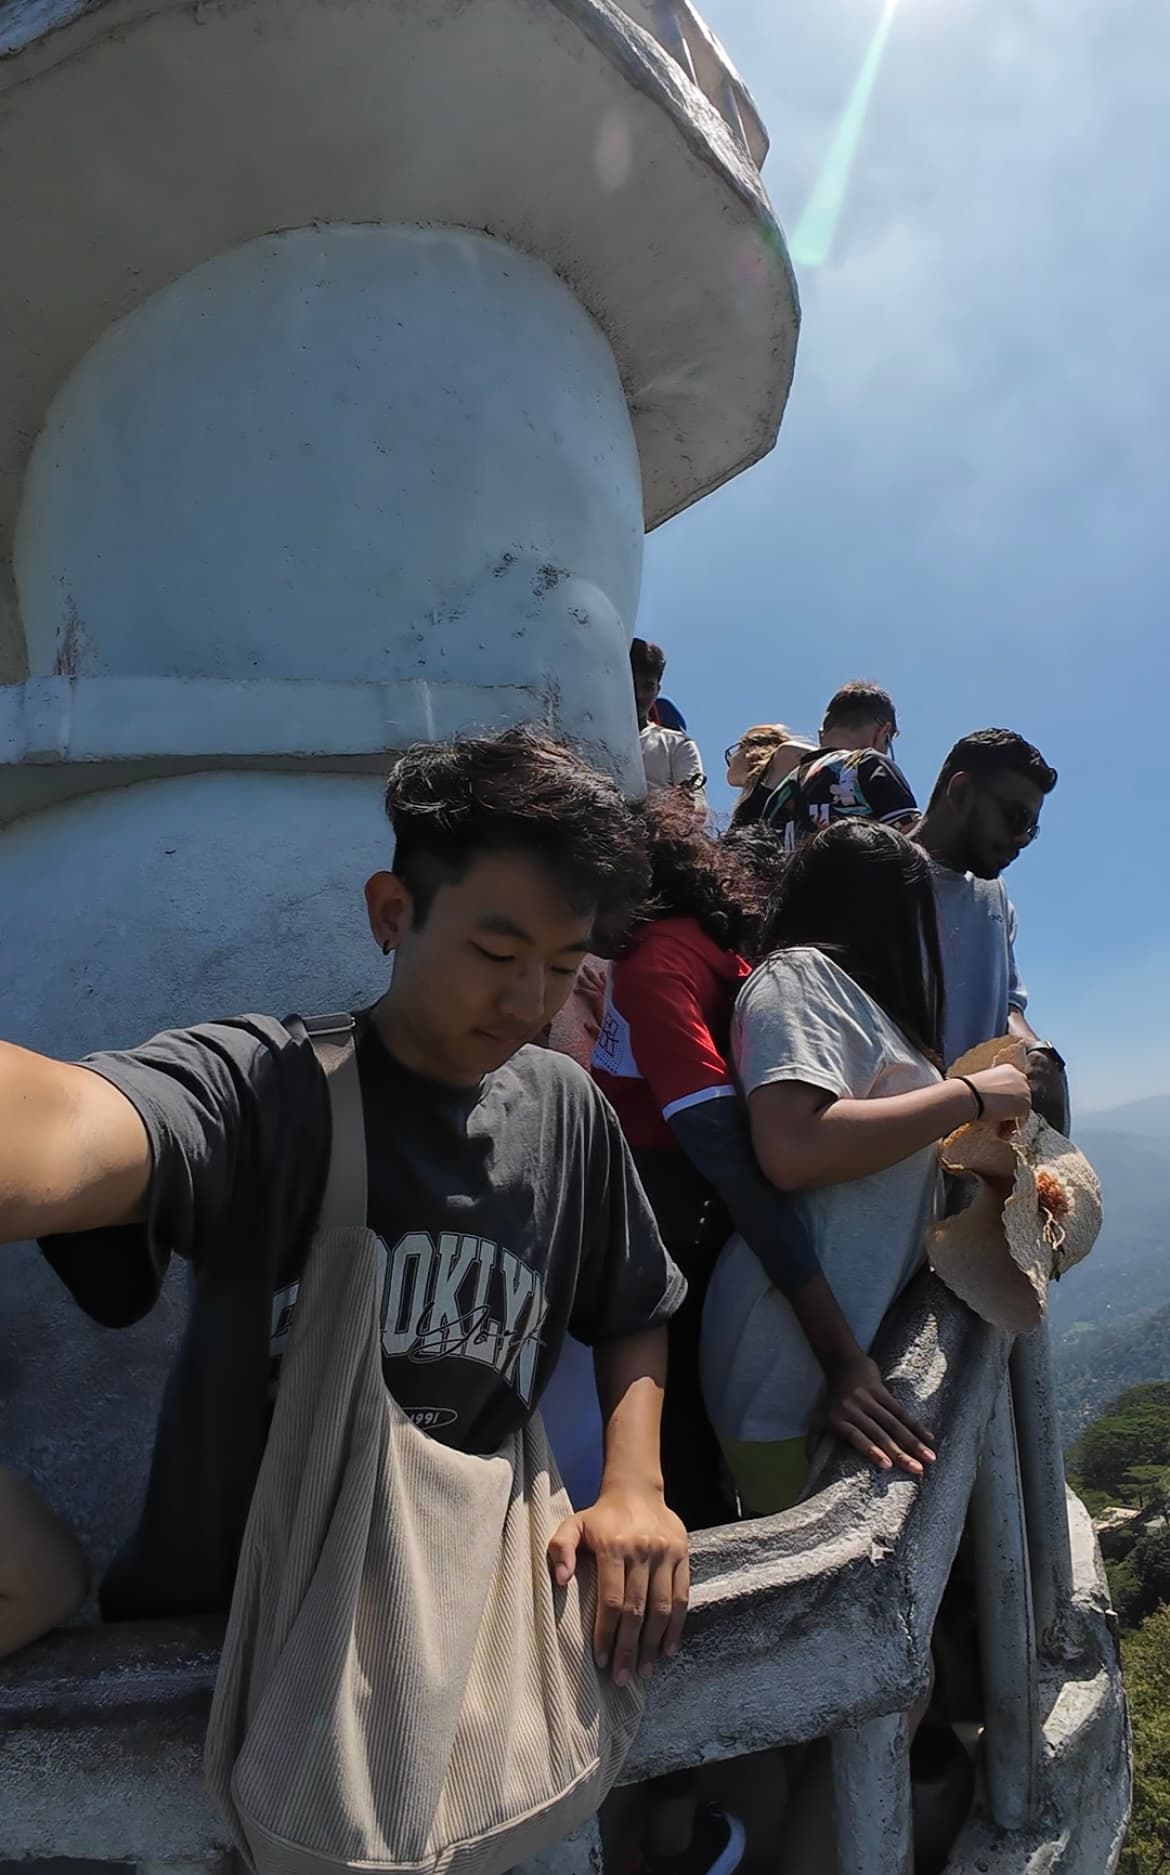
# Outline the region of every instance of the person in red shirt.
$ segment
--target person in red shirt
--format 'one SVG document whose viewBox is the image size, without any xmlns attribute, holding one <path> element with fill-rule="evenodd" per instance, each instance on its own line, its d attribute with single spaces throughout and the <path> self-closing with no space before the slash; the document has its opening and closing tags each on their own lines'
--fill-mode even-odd
<svg viewBox="0 0 1170 1875">
<path fill-rule="evenodd" d="M 738 1230 L 791 1304 L 826 1375 L 827 1424 L 878 1465 L 918 1472 L 934 1457 L 927 1440 L 885 1389 L 878 1369 L 858 1345 L 819 1267 L 794 1206 L 760 1173 L 730 1060 L 729 1037 L 735 997 L 752 966 L 781 856 L 775 837 L 754 827 L 717 841 L 696 822 L 692 797 L 682 789 L 651 793 L 643 805 L 652 890 L 630 942 L 609 968 L 602 1019 L 590 1066 L 595 1080 L 615 1109 L 663 1238 L 688 1280 L 688 1295 L 669 1323 L 669 1357 L 661 1435 L 665 1501 L 692 1531 L 725 1522 L 731 1512 L 722 1488 L 721 1450 L 705 1413 L 699 1374 L 699 1347 L 704 1299 L 714 1265 L 731 1231 Z M 745 1831 L 737 1818 L 716 1809 L 697 1812 L 694 1775 L 683 1771 L 655 1781 L 650 1792 L 642 1875 L 697 1875 L 740 1867 Z"/>
<path fill-rule="evenodd" d="M 882 1470 L 900 1467 L 916 1476 L 934 1459 L 929 1437 L 887 1391 L 876 1364 L 860 1349 L 822 1273 L 794 1205 L 760 1172 L 730 1060 L 729 1031 L 735 998 L 754 961 L 763 915 L 781 857 L 774 837 L 755 828 L 717 840 L 696 824 L 688 798 L 664 789 L 643 803 L 651 867 L 651 897 L 629 944 L 609 970 L 604 1014 L 591 1065 L 595 1080 L 614 1106 L 666 1244 L 688 1278 L 688 1297 L 672 1321 L 662 1440 L 667 1500 L 692 1530 L 727 1520 L 718 1450 L 703 1408 L 698 1373 L 698 1345 L 704 1296 L 715 1259 L 733 1229 L 741 1233 L 776 1286 L 787 1296 L 826 1378 L 825 1424 Z"/>
</svg>

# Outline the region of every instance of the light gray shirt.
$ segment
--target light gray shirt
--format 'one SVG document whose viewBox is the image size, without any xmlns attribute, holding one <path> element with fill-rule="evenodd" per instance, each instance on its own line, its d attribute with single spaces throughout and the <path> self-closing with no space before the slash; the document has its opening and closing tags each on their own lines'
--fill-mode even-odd
<svg viewBox="0 0 1170 1875">
<path fill-rule="evenodd" d="M 874 1001 L 830 959 L 812 948 L 780 952 L 752 974 L 737 999 L 732 1032 L 732 1054 L 744 1094 L 777 1081 L 802 1081 L 841 1099 L 895 1096 L 931 1085 L 941 1078 Z M 736 1440 L 761 1441 L 792 1439 L 807 1431 L 822 1388 L 821 1371 L 788 1300 L 772 1285 L 742 1236 L 731 1238 L 715 1268 L 704 1311 L 701 1356 L 702 1383 L 708 1412 L 717 1431 Z M 936 1147 L 932 1146 L 863 1179 L 802 1191 L 794 1196 L 823 1270 L 861 1347 L 869 1349 L 885 1313 L 923 1259 L 926 1230 L 935 1212 L 939 1181 Z"/>
<path fill-rule="evenodd" d="M 705 809 L 706 800 L 702 759 L 696 743 L 687 735 L 650 723 L 639 733 L 647 786 L 651 789 L 662 788 L 683 784 L 691 784 L 698 804 Z"/>
<path fill-rule="evenodd" d="M 1010 1008 L 1025 1010 L 1028 998 L 1015 964 L 1016 916 L 1001 879 L 984 879 L 949 869 L 932 860 L 946 1003 L 943 1054 L 948 1066 L 968 1050 L 1007 1031 Z"/>
</svg>

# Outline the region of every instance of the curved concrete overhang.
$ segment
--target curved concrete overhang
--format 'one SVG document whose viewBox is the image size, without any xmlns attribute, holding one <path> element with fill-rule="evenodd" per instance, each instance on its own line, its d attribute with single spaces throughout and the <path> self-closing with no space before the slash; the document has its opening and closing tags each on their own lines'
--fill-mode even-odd
<svg viewBox="0 0 1170 1875">
<path fill-rule="evenodd" d="M 786 248 L 757 172 L 763 129 L 715 41 L 704 44 L 688 7 L 668 14 L 691 52 L 688 64 L 609 0 L 283 0 L 112 0 L 79 8 L 73 0 L 8 0 L 0 49 L 0 391 L 0 681 L 17 681 L 27 669 L 8 560 L 25 464 L 56 388 L 110 324 L 201 262 L 264 233 L 329 221 L 457 225 L 491 233 L 550 264 L 599 323 L 613 347 L 637 435 L 647 527 L 655 526 L 759 459 L 773 446 L 791 380 L 800 314 Z M 699 85 L 721 89 L 718 107 Z"/>
</svg>

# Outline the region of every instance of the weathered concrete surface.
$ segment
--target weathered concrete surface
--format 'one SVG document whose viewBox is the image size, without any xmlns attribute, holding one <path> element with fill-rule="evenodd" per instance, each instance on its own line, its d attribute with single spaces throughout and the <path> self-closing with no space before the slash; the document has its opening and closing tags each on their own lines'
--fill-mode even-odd
<svg viewBox="0 0 1170 1875">
<path fill-rule="evenodd" d="M 248 755 L 248 684 L 279 681 L 291 703 L 300 684 L 374 685 L 367 716 L 385 699 L 389 730 L 433 697 L 437 717 L 450 687 L 462 704 L 462 726 L 502 716 L 508 702 L 589 747 L 632 789 L 642 775 L 627 650 L 639 597 L 644 534 L 638 453 L 612 351 L 597 325 L 549 268 L 499 241 L 459 230 L 332 226 L 267 237 L 218 256 L 155 295 L 103 335 L 57 394 L 30 462 L 15 540 L 18 594 L 33 677 L 171 682 L 169 722 L 150 721 L 150 697 L 125 721 L 122 753 L 156 754 L 165 727 L 178 754 L 191 751 L 186 705 L 199 705 L 190 680 L 240 685 L 239 699 L 217 698 Z M 449 728 L 434 720 L 416 725 L 427 740 Z"/>
<path fill-rule="evenodd" d="M 925 1683 L 931 1631 L 974 1481 L 983 1431 L 1006 1374 L 1007 1340 L 976 1320 L 931 1278 L 918 1282 L 885 1335 L 885 1359 L 896 1390 L 938 1430 L 940 1458 L 921 1487 L 902 1480 L 886 1483 L 846 1453 L 822 1453 L 818 1496 L 784 1516 L 696 1538 L 694 1610 L 683 1656 L 654 1682 L 645 1724 L 626 1768 L 626 1781 L 825 1733 L 908 1707 Z M 202 1796 L 198 1761 L 220 1638 L 214 1625 L 191 1623 L 90 1630 L 54 1636 L 14 1662 L 0 1698 L 4 1737 L 0 1777 L 8 1801 L 0 1830 L 0 1856 L 101 1855 L 110 1860 L 211 1859 L 223 1842 Z M 961 1838 L 947 1875 L 1105 1875 L 1114 1865 L 1128 1811 L 1129 1781 L 1125 1717 L 1105 1587 L 1090 1524 L 1076 1500 L 1069 1500 L 1076 1596 L 1063 1628 L 1063 1654 L 1040 1662 L 1044 1745 L 1037 1816 L 1020 1832 L 998 1832 L 978 1810 Z"/>
<path fill-rule="evenodd" d="M 945 1455 L 920 1489 L 908 1480 L 885 1481 L 843 1452 L 826 1451 L 821 1462 L 822 1489 L 814 1499 L 781 1517 L 703 1535 L 694 1540 L 694 1608 L 683 1657 L 657 1679 L 625 1776 L 631 1782 L 662 1771 L 815 1736 L 881 1712 L 908 1706 L 925 1683 L 934 1617 L 956 1547 L 975 1473 L 981 1433 L 1006 1363 L 1006 1341 L 981 1325 L 932 1281 L 917 1285 L 887 1343 L 892 1381 L 926 1418 L 946 1428 Z M 184 1700 L 194 1744 L 210 1689 L 214 1643 L 206 1629 L 175 1630 L 157 1676 L 152 1663 L 150 1630 L 134 1631 L 125 1661 L 118 1629 L 55 1637 L 24 1657 L 0 1712 L 29 1728 L 21 1770 L 31 1796 L 48 1770 L 47 1746 L 34 1743 L 36 1710 L 48 1699 L 58 1720 L 66 1713 L 84 1788 L 91 1748 L 108 1764 L 108 1724 L 117 1710 L 125 1713 L 131 1755 L 141 1714 Z M 55 1749 L 51 1757 L 58 1796 L 67 1760 Z M 146 1852 L 129 1842 L 118 1853 L 132 1857 Z M 113 1701 L 104 1689 L 113 1671 L 118 1691 Z"/>
<path fill-rule="evenodd" d="M 1073 1599 L 1065 1613 L 1060 1651 L 1042 1655 L 1040 1665 L 1042 1741 L 1036 1809 L 1032 1822 L 1016 1833 L 998 1830 L 983 1811 L 978 1809 L 954 1848 L 946 1875 L 1109 1875 L 1117 1867 L 1129 1818 L 1131 1787 L 1130 1749 L 1116 1638 L 1116 1623 L 1090 1519 L 1080 1502 L 1069 1492 L 1067 1502 L 1073 1566 Z"/>
<path fill-rule="evenodd" d="M 750 92 L 718 40 L 687 0 L 625 0 L 621 9 L 671 55 L 748 151 L 757 167 L 761 167 L 769 147 L 768 135 Z M 93 11 L 106 0 L 5 0 L 0 13 L 0 58 L 9 57 L 88 12 Z"/>
<path fill-rule="evenodd" d="M 180 774 L 262 770 L 281 773 L 372 774 L 384 780 L 389 752 L 420 741 L 525 721 L 555 723 L 560 687 L 537 671 L 530 683 L 490 686 L 409 678 L 390 683 L 257 677 L 245 679 L 138 676 L 121 677 L 49 676 L 0 687 L 0 827 L 77 797 Z M 584 736 L 597 723 L 598 713 L 586 700 L 578 720 Z M 594 742 L 597 760 L 610 753 Z"/>
<path fill-rule="evenodd" d="M 646 1718 L 627 1767 L 629 1779 L 747 1751 L 814 1738 L 875 1715 L 909 1708 L 928 1682 L 933 1625 L 966 1517 L 985 1425 L 1007 1364 L 1007 1339 L 971 1317 L 932 1277 L 914 1283 L 878 1341 L 878 1355 L 895 1388 L 925 1423 L 939 1429 L 940 1457 L 919 1486 L 903 1475 L 879 1474 L 840 1447 L 823 1446 L 813 1472 L 818 1494 L 784 1515 L 698 1535 L 693 1541 L 694 1607 L 683 1656 L 652 1688 Z"/>
<path fill-rule="evenodd" d="M 625 649 L 637 604 L 643 521 L 660 519 L 771 447 L 790 380 L 798 315 L 791 273 L 744 131 L 745 93 L 687 8 L 677 10 L 697 78 L 608 0 L 341 0 L 111 1 L 84 9 L 9 5 L 0 82 L 0 616 L 19 502 L 21 619 L 0 617 L 0 676 L 36 675 L 0 700 L 0 889 L 9 941 L 0 1034 L 66 1058 L 220 1013 L 360 1003 L 382 982 L 357 899 L 363 877 L 389 856 L 373 777 L 405 739 L 532 717 L 580 737 L 634 790 L 642 778 Z M 135 1518 L 159 1392 L 184 1309 L 181 1279 L 148 1322 L 118 1336 L 88 1327 L 31 1250 L 0 1262 L 0 1354 L 6 1452 L 79 1527 L 101 1567 Z"/>
<path fill-rule="evenodd" d="M 108 0 L 0 62 L 0 325 L 7 337 L 0 363 L 0 557 L 7 549 L 28 453 L 61 382 L 112 323 L 197 266 L 272 231 L 329 223 L 481 229 L 549 266 L 596 321 L 612 346 L 638 441 L 647 524 L 654 525 L 759 458 L 774 441 L 792 373 L 798 316 L 792 272 L 752 156 L 700 89 L 653 37 L 606 0 L 420 0 L 388 6 L 381 0 L 256 0 L 192 7 L 183 0 Z M 10 587 L 0 650 L 0 678 L 19 679 L 25 662 Z"/>
</svg>

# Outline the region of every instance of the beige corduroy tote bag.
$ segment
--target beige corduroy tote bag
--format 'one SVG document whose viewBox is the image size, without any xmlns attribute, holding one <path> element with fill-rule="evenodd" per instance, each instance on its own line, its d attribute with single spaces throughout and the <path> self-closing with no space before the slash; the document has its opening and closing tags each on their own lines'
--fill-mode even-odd
<svg viewBox="0 0 1170 1875">
<path fill-rule="evenodd" d="M 554 1588 L 547 1558 L 548 1538 L 571 1509 L 537 1415 L 490 1457 L 467 1456 L 430 1439 L 394 1404 L 380 1365 L 386 1250 L 365 1224 L 365 1151 L 352 1021 L 346 1016 L 308 1025 L 329 1080 L 334 1146 L 326 1195 L 304 1273 L 269 1436 L 245 1533 L 206 1745 L 208 1785 L 249 1868 L 261 1875 L 336 1875 L 347 1870 L 498 1875 L 572 1831 L 597 1808 L 619 1771 L 642 1714 L 638 1682 L 617 1689 L 592 1659 L 593 1573 L 589 1567 L 565 1590 Z"/>
</svg>

